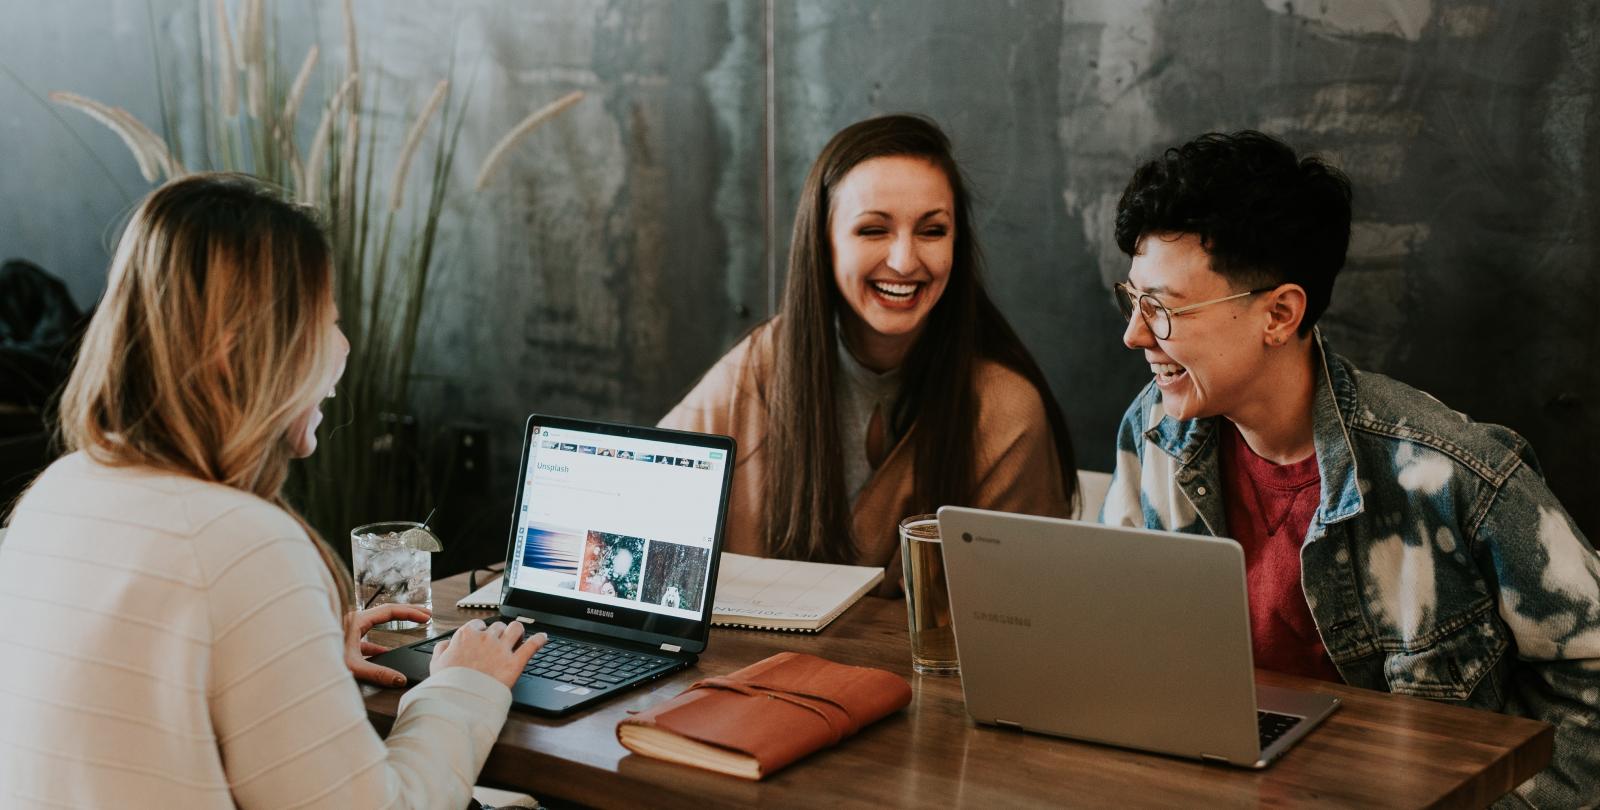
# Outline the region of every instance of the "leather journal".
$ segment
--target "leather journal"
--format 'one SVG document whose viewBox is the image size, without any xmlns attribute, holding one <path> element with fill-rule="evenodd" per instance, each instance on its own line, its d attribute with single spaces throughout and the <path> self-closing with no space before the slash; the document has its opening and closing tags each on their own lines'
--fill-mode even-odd
<svg viewBox="0 0 1600 810">
<path fill-rule="evenodd" d="M 758 781 L 817 750 L 835 745 L 866 726 L 910 704 L 911 688 L 903 677 L 878 669 L 845 665 L 802 653 L 783 652 L 724 676 L 703 679 L 675 697 L 620 722 L 616 732 L 622 745 L 635 753 Z"/>
</svg>

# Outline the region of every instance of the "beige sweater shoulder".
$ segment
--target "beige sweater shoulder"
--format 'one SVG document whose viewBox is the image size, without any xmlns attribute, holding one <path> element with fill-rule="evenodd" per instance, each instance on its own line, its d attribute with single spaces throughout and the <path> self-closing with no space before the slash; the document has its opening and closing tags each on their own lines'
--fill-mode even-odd
<svg viewBox="0 0 1600 810">
<path fill-rule="evenodd" d="M 766 547 L 765 494 L 767 395 L 771 372 L 775 330 L 771 322 L 758 328 L 732 348 L 660 422 L 663 427 L 733 435 L 738 445 L 724 549 L 738 553 L 760 555 Z M 997 363 L 982 360 L 975 371 L 974 387 L 978 398 L 974 467 L 975 490 L 968 506 L 1051 516 L 1066 516 L 1069 511 L 1053 437 L 1040 394 L 1024 376 Z M 900 575 L 897 522 L 908 515 L 913 494 L 915 458 L 909 438 L 916 429 L 914 424 L 867 481 L 853 507 L 851 518 L 858 564 L 889 568 L 880 596 L 897 594 Z"/>
</svg>

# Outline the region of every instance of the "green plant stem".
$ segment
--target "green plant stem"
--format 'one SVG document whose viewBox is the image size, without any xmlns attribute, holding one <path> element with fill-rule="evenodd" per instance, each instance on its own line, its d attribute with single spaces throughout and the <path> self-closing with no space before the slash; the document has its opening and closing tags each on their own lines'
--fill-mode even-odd
<svg viewBox="0 0 1600 810">
<path fill-rule="evenodd" d="M 151 43 L 163 138 L 173 158 L 180 164 L 184 163 L 181 140 L 178 136 L 176 121 L 176 114 L 168 100 L 169 90 L 164 71 L 162 67 L 163 62 L 152 0 L 146 0 L 145 4 L 147 27 Z"/>
<path fill-rule="evenodd" d="M 428 442 L 421 430 L 402 421 L 412 396 L 420 329 L 433 273 L 441 255 L 441 229 L 452 171 L 475 82 L 460 97 L 455 96 L 456 47 L 452 44 L 447 90 L 434 139 L 426 205 L 391 211 L 377 177 L 382 84 L 374 79 L 364 94 L 361 84 L 382 71 L 360 73 L 341 116 L 335 118 L 317 193 L 326 208 L 338 302 L 351 348 L 337 398 L 326 404 L 331 417 L 317 453 L 294 466 L 289 495 L 320 534 L 331 539 L 343 537 L 353 525 L 419 513 L 433 486 L 421 459 Z M 304 194 L 293 171 L 297 158 L 297 132 L 283 112 L 289 83 L 280 68 L 277 8 L 262 34 L 260 107 L 250 113 L 248 78 L 231 65 L 221 66 L 216 20 L 210 19 L 210 3 L 196 13 L 201 49 L 194 65 L 201 97 L 197 121 L 190 122 L 197 148 L 183 150 L 182 110 L 168 81 L 154 6 L 146 0 L 146 19 L 153 54 L 163 136 L 172 155 L 190 169 L 245 171 Z M 130 205 L 133 196 L 69 122 L 2 63 L 0 70 L 25 90 L 69 132 Z M 220 104 L 224 77 L 239 85 L 240 111 L 226 116 Z M 334 71 L 323 62 L 321 83 L 331 94 L 342 82 L 325 80 Z M 381 213 L 372 206 L 384 200 Z"/>
</svg>

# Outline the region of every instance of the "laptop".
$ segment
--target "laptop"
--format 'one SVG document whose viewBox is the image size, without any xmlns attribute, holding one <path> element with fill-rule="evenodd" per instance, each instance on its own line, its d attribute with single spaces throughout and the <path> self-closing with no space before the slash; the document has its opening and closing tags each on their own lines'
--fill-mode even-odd
<svg viewBox="0 0 1600 810">
<path fill-rule="evenodd" d="M 966 706 L 976 722 L 1252 768 L 1265 768 L 1338 707 L 1335 697 L 1255 684 L 1243 552 L 1234 540 L 947 506 L 939 510 L 944 565 Z"/>
<path fill-rule="evenodd" d="M 527 419 L 499 609 L 501 621 L 523 623 L 526 633 L 546 632 L 549 638 L 512 689 L 513 705 L 540 714 L 565 715 L 694 664 L 708 641 L 736 445 L 730 437 L 533 414 Z M 418 681 L 427 677 L 432 649 L 446 634 L 385 652 L 372 660 Z"/>
</svg>

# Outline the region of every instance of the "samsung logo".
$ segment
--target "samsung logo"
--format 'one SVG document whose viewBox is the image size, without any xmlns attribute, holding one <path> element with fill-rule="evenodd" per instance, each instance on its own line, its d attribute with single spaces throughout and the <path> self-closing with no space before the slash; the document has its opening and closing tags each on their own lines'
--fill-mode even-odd
<svg viewBox="0 0 1600 810">
<path fill-rule="evenodd" d="M 614 612 L 591 607 L 586 607 L 587 614 L 608 618 L 614 618 Z"/>
<path fill-rule="evenodd" d="M 973 616 L 976 620 L 1025 627 L 1031 627 L 1031 618 L 988 612 L 974 611 Z"/>
</svg>

